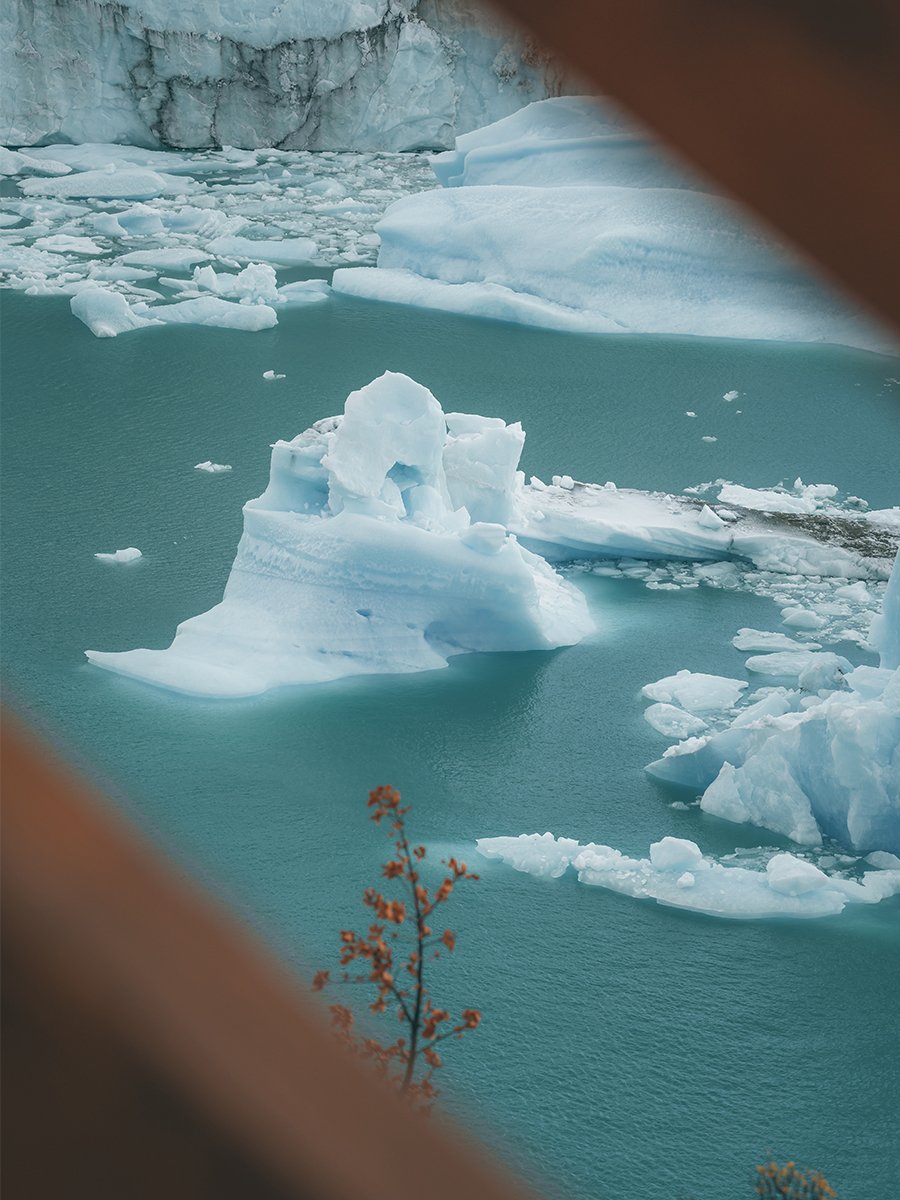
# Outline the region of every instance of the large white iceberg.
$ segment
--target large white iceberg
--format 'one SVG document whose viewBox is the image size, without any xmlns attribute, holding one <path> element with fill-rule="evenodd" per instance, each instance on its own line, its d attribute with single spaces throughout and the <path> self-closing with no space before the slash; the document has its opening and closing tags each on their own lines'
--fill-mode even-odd
<svg viewBox="0 0 900 1200">
<path fill-rule="evenodd" d="M 539 557 L 520 546 L 503 522 L 513 489 L 524 435 L 519 425 L 466 414 L 445 414 L 430 392 L 406 376 L 388 372 L 348 398 L 343 415 L 321 421 L 292 441 L 274 445 L 269 485 L 263 495 L 245 505 L 243 534 L 221 604 L 181 624 L 168 650 L 139 649 L 122 653 L 86 652 L 91 662 L 114 671 L 186 693 L 218 697 L 253 695 L 279 685 L 321 682 L 353 674 L 420 671 L 445 666 L 450 656 L 468 651 L 545 649 L 577 643 L 594 628 L 583 595 Z"/>
<path fill-rule="evenodd" d="M 696 842 L 668 836 L 651 845 L 648 858 L 632 858 L 612 847 L 596 843 L 583 844 L 547 833 L 477 839 L 477 848 L 485 858 L 501 861 L 517 870 L 542 878 L 557 878 L 573 867 L 580 882 L 669 906 L 723 918 L 750 919 L 769 917 L 818 917 L 839 914 L 848 903 L 874 903 L 900 893 L 900 871 L 892 865 L 853 877 L 827 874 L 814 864 L 789 853 L 774 853 L 761 868 L 725 864 L 704 856 Z"/>
<path fill-rule="evenodd" d="M 885 351 L 897 348 L 890 337 L 857 313 L 751 223 L 741 210 L 673 167 L 649 138 L 621 123 L 591 99 L 565 97 L 541 101 L 488 127 L 456 139 L 456 151 L 437 157 L 433 167 L 444 188 L 401 199 L 389 208 L 377 227 L 381 242 L 377 268 L 341 269 L 335 273 L 334 287 L 349 294 L 581 332 L 641 332 L 833 343 Z"/>
</svg>

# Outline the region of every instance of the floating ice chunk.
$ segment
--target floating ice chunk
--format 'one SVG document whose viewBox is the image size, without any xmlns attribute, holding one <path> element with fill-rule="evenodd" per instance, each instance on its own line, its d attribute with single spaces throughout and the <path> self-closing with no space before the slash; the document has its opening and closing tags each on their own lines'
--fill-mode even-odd
<svg viewBox="0 0 900 1200">
<path fill-rule="evenodd" d="M 700 713 L 726 710 L 732 708 L 748 685 L 746 681 L 715 675 L 691 672 L 685 669 L 642 688 L 642 694 L 652 700 L 675 704 L 691 713 Z"/>
<path fill-rule="evenodd" d="M 35 239 L 33 246 L 42 250 L 91 256 L 105 254 L 104 249 L 91 239 L 87 237 L 62 234 L 57 234 Z"/>
<path fill-rule="evenodd" d="M 311 279 L 298 281 L 280 286 L 278 292 L 279 302 L 286 304 L 308 304 L 317 303 L 328 299 L 332 292 L 331 286 L 327 281 L 319 279 Z"/>
<path fill-rule="evenodd" d="M 803 649 L 777 651 L 747 658 L 746 667 L 751 672 L 770 676 L 799 679 L 804 690 L 817 691 L 821 687 L 833 687 L 838 686 L 844 674 L 852 670 L 852 666 L 847 659 L 830 652 L 820 652 Z"/>
<path fill-rule="evenodd" d="M 250 261 L 256 263 L 266 263 L 287 267 L 310 265 L 317 255 L 317 244 L 312 239 L 300 237 L 288 238 L 278 241 L 274 240 L 254 239 L 231 235 L 225 235 L 214 239 L 208 243 L 208 251 L 219 257 Z"/>
<path fill-rule="evenodd" d="M 128 563 L 142 558 L 142 552 L 138 549 L 134 547 L 129 547 L 109 553 L 99 552 L 94 554 L 95 558 L 100 561 L 112 563 Z"/>
<path fill-rule="evenodd" d="M 698 525 L 706 529 L 721 529 L 725 526 L 725 522 L 708 505 L 704 505 L 697 518 Z"/>
<path fill-rule="evenodd" d="M 54 179 L 29 179 L 19 185 L 22 192 L 28 195 L 42 195 L 64 199 L 87 198 L 98 200 L 109 199 L 149 199 L 164 195 L 175 195 L 185 191 L 186 181 L 181 178 L 144 169 L 126 167 L 121 169 L 81 172 Z"/>
<path fill-rule="evenodd" d="M 193 469 L 211 474 L 227 472 L 233 470 L 231 465 L 217 463 L 207 460 L 197 464 Z"/>
<path fill-rule="evenodd" d="M 209 255 L 203 251 L 192 248 L 156 248 L 128 252 L 120 258 L 119 262 L 127 266 L 148 267 L 160 270 L 189 270 L 195 263 L 209 259 Z"/>
<path fill-rule="evenodd" d="M 215 296 L 205 296 L 173 303 L 142 307 L 140 311 L 145 312 L 161 322 L 173 324 L 189 324 L 242 330 L 252 332 L 270 328 L 277 324 L 277 313 L 271 307 L 261 304 L 245 305 L 225 300 Z"/>
<path fill-rule="evenodd" d="M 521 547 L 503 526 L 471 522 L 466 508 L 454 509 L 442 453 L 451 440 L 444 414 L 432 394 L 406 376 L 388 373 L 347 398 L 343 416 L 323 420 L 292 441 L 275 443 L 267 492 L 244 507 L 244 532 L 222 602 L 209 612 L 182 623 L 167 651 L 86 652 L 90 662 L 186 694 L 245 697 L 280 685 L 318 682 L 359 674 L 420 671 L 445 666 L 450 655 L 471 651 L 542 649 L 577 643 L 594 628 L 583 595 L 540 558 Z"/>
<path fill-rule="evenodd" d="M 828 876 L 815 866 L 788 853 L 781 853 L 773 856 L 766 865 L 766 871 L 769 887 L 775 891 L 787 896 L 801 896 L 828 887 L 830 882 Z"/>
<path fill-rule="evenodd" d="M 70 304 L 72 313 L 87 326 L 96 337 L 114 337 L 123 332 L 158 324 L 157 320 L 137 313 L 120 294 L 98 286 L 85 287 L 72 297 Z"/>
<path fill-rule="evenodd" d="M 0 177 L 8 177 L 22 175 L 36 175 L 57 176 L 67 174 L 71 171 L 70 167 L 64 163 L 48 159 L 41 159 L 0 146 Z"/>
<path fill-rule="evenodd" d="M 756 651 L 761 652 L 803 650 L 817 650 L 821 649 L 820 643 L 808 642 L 802 643 L 782 633 L 757 630 L 750 628 L 741 628 L 732 640 L 732 645 L 740 651 L 751 652 Z"/>
<path fill-rule="evenodd" d="M 264 371 L 262 376 L 264 380 L 270 381 L 279 380 L 286 378 L 286 375 L 282 373 L 277 373 L 272 369 Z"/>
<path fill-rule="evenodd" d="M 655 703 L 645 710 L 644 719 L 655 729 L 664 736 L 680 740 L 706 731 L 709 727 L 703 719 L 687 712 L 683 709 L 667 703 Z"/>
<path fill-rule="evenodd" d="M 784 852 L 774 855 L 763 870 L 723 864 L 704 857 L 696 843 L 668 837 L 651 847 L 650 858 L 632 859 L 611 846 L 579 843 L 548 834 L 476 839 L 477 850 L 486 858 L 501 861 L 517 870 L 542 878 L 558 878 L 571 865 L 581 883 L 687 910 L 727 919 L 753 919 L 775 917 L 819 917 L 839 914 L 848 903 L 875 903 L 900 892 L 900 870 L 878 870 L 867 872 L 858 880 L 829 876 L 811 864 Z"/>
<path fill-rule="evenodd" d="M 876 868 L 887 870 L 900 870 L 900 856 L 884 851 L 874 851 L 867 855 L 865 861 Z"/>
<path fill-rule="evenodd" d="M 689 410 L 685 412 L 685 416 L 691 418 L 695 418 L 697 414 L 694 410 L 693 412 Z"/>
<path fill-rule="evenodd" d="M 735 400 L 739 397 L 739 392 L 736 390 L 730 390 L 724 394 L 722 398 L 727 402 L 731 402 Z"/>
<path fill-rule="evenodd" d="M 798 606 L 790 606 L 782 610 L 782 623 L 789 627 L 804 630 L 817 630 L 823 628 L 827 623 L 827 619 L 812 611 Z"/>
<path fill-rule="evenodd" d="M 657 870 L 668 871 L 682 871 L 688 868 L 694 869 L 702 860 L 702 853 L 698 845 L 691 841 L 675 837 L 668 836 L 650 846 L 650 861 Z"/>
<path fill-rule="evenodd" d="M 477 846 L 480 853 L 487 859 L 501 861 L 519 871 L 543 878 L 557 878 L 564 874 L 581 847 L 577 841 L 567 838 L 555 838 L 552 833 L 523 835 L 517 837 L 499 837 L 478 839 Z"/>
<path fill-rule="evenodd" d="M 704 442 L 709 443 L 713 443 L 718 441 L 716 436 L 705 435 L 700 439 Z"/>
</svg>

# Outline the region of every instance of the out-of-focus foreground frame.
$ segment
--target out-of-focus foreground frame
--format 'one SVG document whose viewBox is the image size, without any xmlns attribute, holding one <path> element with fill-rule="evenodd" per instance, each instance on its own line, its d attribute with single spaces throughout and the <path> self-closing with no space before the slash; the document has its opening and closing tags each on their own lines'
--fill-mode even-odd
<svg viewBox="0 0 900 1200">
<path fill-rule="evenodd" d="M 460 1200 L 514 1200 L 525 1195 L 457 1134 L 437 1124 L 421 1127 L 373 1077 L 342 1056 L 290 977 L 254 940 L 143 846 L 126 824 L 9 719 L 4 720 L 4 1180 L 9 1200 L 67 1200 L 306 1197 L 324 1200 Z M 888 0 L 582 0 L 550 6 L 543 0 L 501 0 L 502 7 L 802 249 L 900 330 L 900 8 Z"/>
<path fill-rule="evenodd" d="M 721 186 L 742 201 L 896 329 L 900 329 L 900 5 L 894 0 L 562 0 L 491 0 L 602 92 L 618 101 Z"/>
</svg>

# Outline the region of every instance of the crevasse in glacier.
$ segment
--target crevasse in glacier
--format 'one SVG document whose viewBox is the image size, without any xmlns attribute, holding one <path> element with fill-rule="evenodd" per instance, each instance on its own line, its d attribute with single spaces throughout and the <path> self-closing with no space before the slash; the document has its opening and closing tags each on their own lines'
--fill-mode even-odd
<svg viewBox="0 0 900 1200">
<path fill-rule="evenodd" d="M 853 310 L 768 237 L 734 203 L 709 193 L 709 186 L 672 163 L 652 140 L 594 99 L 563 96 L 536 102 L 488 127 L 457 137 L 455 150 L 436 156 L 432 166 L 443 187 L 394 202 L 376 227 L 381 240 L 377 268 L 339 269 L 333 287 L 348 294 L 579 332 L 635 332 L 835 343 L 882 351 L 897 350 L 892 338 Z"/>
<path fill-rule="evenodd" d="M 524 549 L 506 527 L 524 435 L 519 425 L 473 415 L 444 413 L 430 391 L 403 375 L 388 372 L 347 399 L 343 415 L 321 421 L 292 441 L 275 443 L 267 491 L 244 508 L 244 531 L 221 604 L 181 624 L 167 651 L 140 649 L 122 653 L 86 652 L 90 661 L 114 671 L 186 693 L 219 697 L 252 695 L 279 685 L 320 682 L 356 674 L 419 671 L 445 666 L 450 655 L 471 651 L 542 649 L 574 644 L 594 628 L 583 595 L 540 557 Z"/>
<path fill-rule="evenodd" d="M 450 146 L 455 134 L 509 114 L 530 100 L 558 93 L 565 85 L 558 67 L 489 11 L 463 0 L 180 0 L 9 0 L 0 12 L 0 141 L 17 146 L 45 141 L 111 142 L 196 148 L 217 146 L 401 150 Z"/>
</svg>

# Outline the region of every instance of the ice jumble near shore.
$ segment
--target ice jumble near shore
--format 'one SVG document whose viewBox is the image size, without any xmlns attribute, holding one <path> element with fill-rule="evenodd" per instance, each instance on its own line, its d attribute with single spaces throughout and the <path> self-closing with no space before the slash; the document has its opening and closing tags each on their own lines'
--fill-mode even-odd
<svg viewBox="0 0 900 1200">
<path fill-rule="evenodd" d="M 608 107 L 588 98 L 562 97 L 536 102 L 493 124 L 456 138 L 456 148 L 431 160 L 440 188 L 394 202 L 375 228 L 381 239 L 377 268 L 339 269 L 333 278 L 334 289 L 355 295 L 578 332 L 642 332 L 834 343 L 895 353 L 896 344 L 771 241 L 731 202 L 708 193 L 708 185 L 672 163 L 654 142 Z"/>
<path fill-rule="evenodd" d="M 221 604 L 182 624 L 167 651 L 140 649 L 122 653 L 86 652 L 91 662 L 114 671 L 192 695 L 226 697 L 253 695 L 280 685 L 324 682 L 351 675 L 419 671 L 445 666 L 450 656 L 464 652 L 553 648 L 578 642 L 594 628 L 582 593 L 539 556 L 523 548 L 506 529 L 524 437 L 521 426 L 482 416 L 444 412 L 430 391 L 403 375 L 387 373 L 348 397 L 342 416 L 324 419 L 292 441 L 275 443 L 268 488 L 244 508 L 244 531 Z"/>
</svg>

